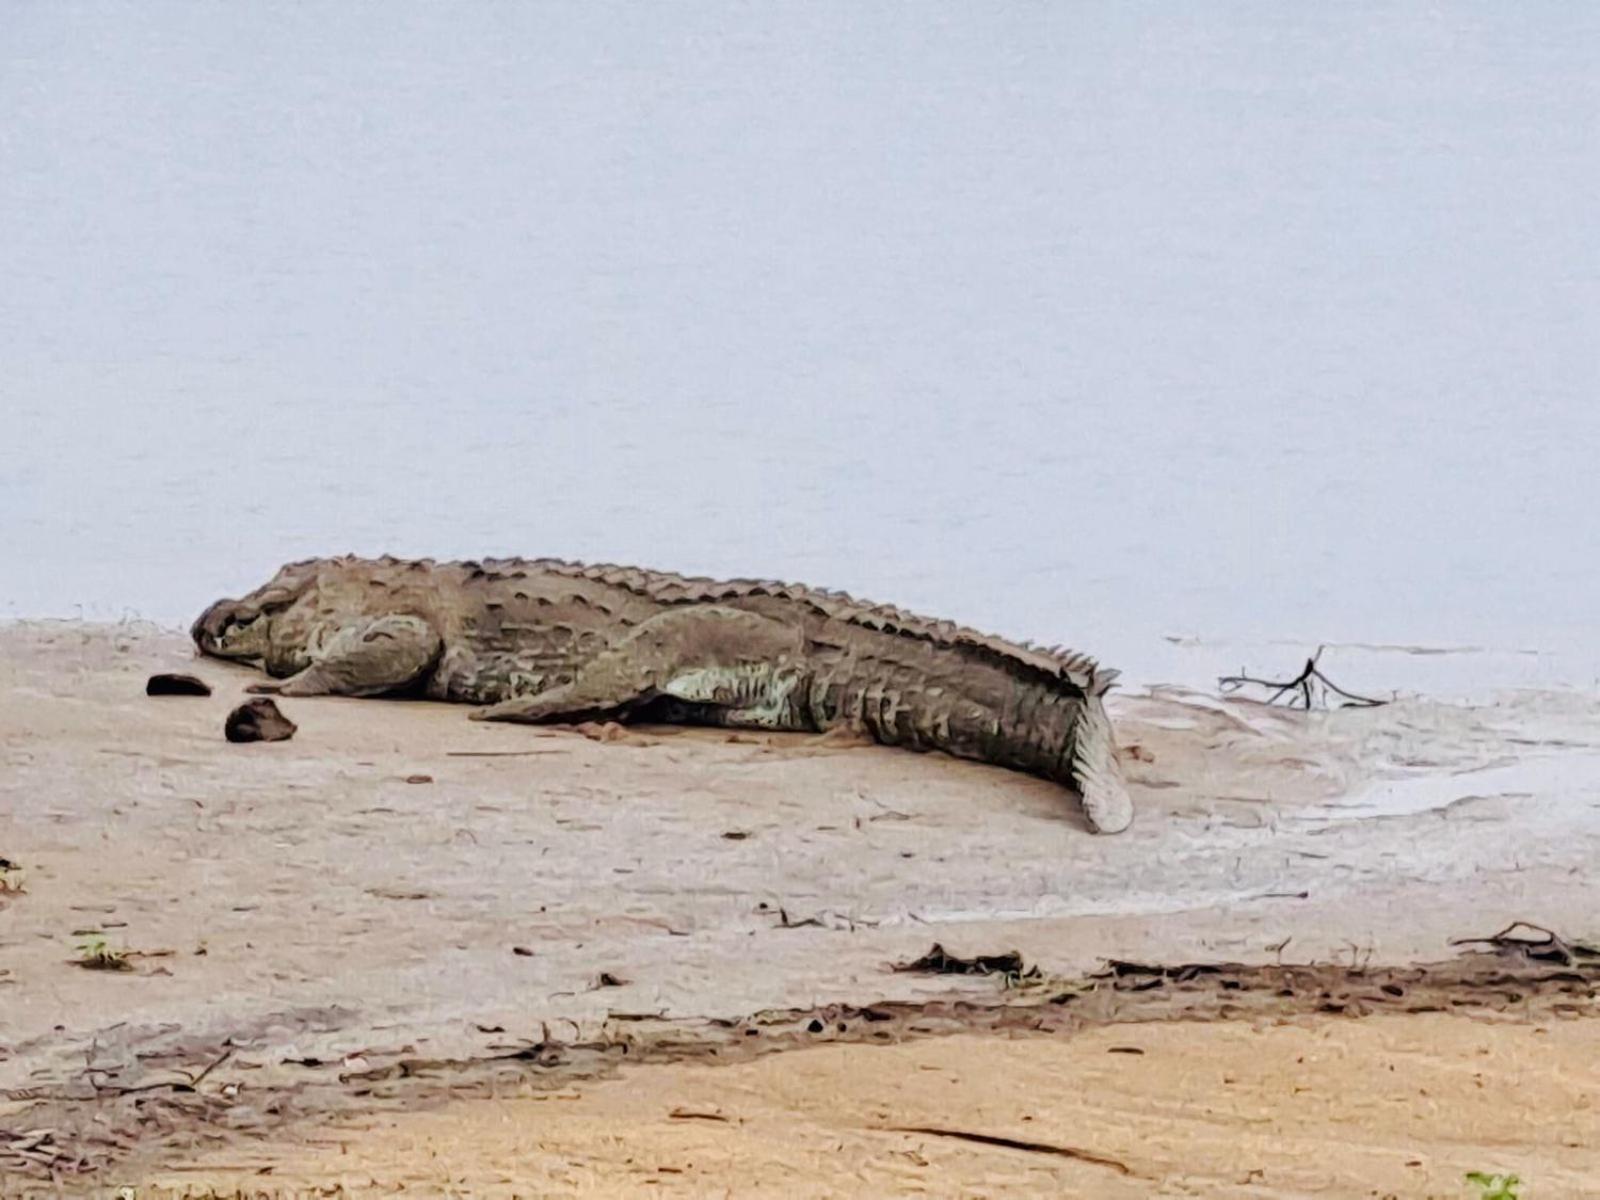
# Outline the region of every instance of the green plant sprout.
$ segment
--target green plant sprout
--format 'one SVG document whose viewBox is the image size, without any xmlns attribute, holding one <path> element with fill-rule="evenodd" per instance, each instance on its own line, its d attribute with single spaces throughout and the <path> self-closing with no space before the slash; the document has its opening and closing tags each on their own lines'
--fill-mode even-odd
<svg viewBox="0 0 1600 1200">
<path fill-rule="evenodd" d="M 1465 1180 L 1479 1189 L 1479 1200 L 1520 1200 L 1520 1178 L 1514 1174 L 1494 1174 L 1476 1171 L 1466 1173 Z"/>
</svg>

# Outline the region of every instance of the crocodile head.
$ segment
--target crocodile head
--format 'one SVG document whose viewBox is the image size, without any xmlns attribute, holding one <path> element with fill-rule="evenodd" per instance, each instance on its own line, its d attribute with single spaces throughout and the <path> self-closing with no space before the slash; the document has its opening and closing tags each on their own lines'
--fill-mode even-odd
<svg viewBox="0 0 1600 1200">
<path fill-rule="evenodd" d="M 201 653 L 226 659 L 252 660 L 272 658 L 274 629 L 284 614 L 316 583 L 315 563 L 307 562 L 285 567 L 267 584 L 241 598 L 220 600 L 209 606 L 193 624 L 191 634 Z"/>
</svg>

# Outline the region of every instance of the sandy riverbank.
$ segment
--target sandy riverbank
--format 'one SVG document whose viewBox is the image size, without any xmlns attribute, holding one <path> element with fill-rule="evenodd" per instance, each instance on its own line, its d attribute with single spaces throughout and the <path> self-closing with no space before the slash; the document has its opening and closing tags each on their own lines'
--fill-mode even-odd
<svg viewBox="0 0 1600 1200">
<path fill-rule="evenodd" d="M 741 1161 L 733 1192 L 785 1191 L 782 1163 L 817 1162 L 815 1195 L 919 1185 L 932 1194 L 1038 1178 L 1059 1192 L 1095 1164 L 933 1136 L 862 1131 L 883 1108 L 896 1124 L 979 1129 L 1110 1154 L 1132 1154 L 1133 1110 L 1174 1113 L 1171 1148 L 1126 1159 L 1142 1183 L 1099 1180 L 1096 1195 L 1183 1193 L 1183 1170 L 1228 1194 L 1295 1195 L 1317 1192 L 1293 1146 L 1360 1146 L 1324 1172 L 1324 1194 L 1462 1195 L 1455 1169 L 1517 1169 L 1546 1195 L 1581 1195 L 1594 1133 L 1584 1089 L 1557 1064 L 1592 1059 L 1593 1023 L 1546 1013 L 1492 1029 L 1456 1016 L 1296 1017 L 1296 1025 L 1140 1025 L 1161 1051 L 1115 1059 L 1120 1100 L 1096 1108 L 1079 1078 L 1107 1056 L 1087 1035 L 1020 1042 L 977 1036 L 777 1054 L 733 1067 L 662 1063 L 578 1088 L 579 1099 L 428 1099 L 426 1109 L 340 1081 L 409 1060 L 483 1060 L 511 1045 L 592 1039 L 618 1015 L 735 1019 L 766 1009 L 993 996 L 995 981 L 931 979 L 884 970 L 939 941 L 964 954 L 1015 948 L 1054 975 L 1083 974 L 1105 959 L 1412 962 L 1447 958 L 1450 940 L 1528 919 L 1578 937 L 1597 933 L 1588 875 L 1600 838 L 1600 699 L 1580 692 L 1527 691 L 1473 707 L 1411 702 L 1307 717 L 1180 692 L 1118 697 L 1114 708 L 1140 815 L 1129 834 L 1095 839 L 1052 785 L 947 759 L 806 741 L 649 730 L 609 743 L 562 731 L 476 725 L 446 706 L 331 700 L 284 702 L 301 733 L 281 746 L 228 746 L 219 730 L 248 673 L 208 661 L 212 699 L 146 699 L 141 684 L 151 670 L 196 668 L 183 637 L 151 628 L 54 624 L 0 626 L 0 855 L 19 864 L 26 891 L 0 901 L 0 1129 L 55 1129 L 32 1158 L 85 1181 L 232 1177 L 167 1171 L 210 1164 L 275 1165 L 269 1180 L 433 1181 L 471 1169 L 476 1192 L 503 1176 L 611 1192 L 644 1186 L 656 1167 Z M 202 1070 L 228 1052 L 197 1088 L 202 1107 L 106 1103 Z M 75 946 L 94 937 L 132 955 L 127 973 L 74 967 Z M 721 1088 L 740 1089 L 731 1121 L 669 1116 Z M 1219 1174 L 1251 1136 L 1261 1138 L 1261 1180 Z M 1328 1048 L 1310 1084 L 1288 1054 L 1302 1038 Z M 754 1151 L 758 1127 L 789 1121 L 789 1150 Z M 1510 1089 L 1514 1119 L 1496 1125 L 1476 1094 Z M 713 1177 L 684 1169 L 661 1184 L 703 1191 Z M 939 1103 L 924 1082 L 942 1070 L 961 1079 Z M 92 1109 L 112 1118 L 89 1137 L 72 1117 Z M 1284 1097 L 1311 1096 L 1261 1125 L 1261 1112 Z M 1206 1072 L 1259 1082 L 1224 1094 Z M 309 1150 L 297 1113 L 330 1134 Z M 396 1138 L 446 1155 L 405 1160 Z M 346 1177 L 325 1153 L 365 1164 Z M 1013 1091 L 1017 1112 L 983 1107 Z M 1370 1081 L 1399 1075 L 1393 1095 Z"/>
<path fill-rule="evenodd" d="M 1590 1067 L 1600 1049 L 1600 1020 L 1504 1025 L 1438 1015 L 1319 1020 L 1261 1027 L 1246 1022 L 1114 1026 L 1060 1039 L 955 1036 L 877 1048 L 830 1046 L 729 1065 L 652 1065 L 585 1087 L 490 1099 L 467 1099 L 413 1113 L 357 1115 L 322 1124 L 304 1138 L 207 1151 L 178 1171 L 151 1171 L 145 1179 L 179 1190 L 200 1183 L 220 1190 L 344 1186 L 351 1194 L 830 1196 L 1077 1196 L 1129 1200 L 1152 1196 L 1470 1196 L 1466 1172 L 1519 1170 L 1532 1198 L 1600 1195 L 1600 1123 Z"/>
</svg>

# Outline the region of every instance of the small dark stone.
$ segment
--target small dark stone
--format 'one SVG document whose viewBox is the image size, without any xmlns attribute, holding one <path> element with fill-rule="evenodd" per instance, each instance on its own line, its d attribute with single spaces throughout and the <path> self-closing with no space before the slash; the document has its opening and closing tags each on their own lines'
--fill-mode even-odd
<svg viewBox="0 0 1600 1200">
<path fill-rule="evenodd" d="M 151 696 L 210 696 L 213 690 L 203 681 L 194 675 L 173 673 L 158 673 L 149 677 L 146 687 L 146 695 Z"/>
<path fill-rule="evenodd" d="M 813 1034 L 821 1033 L 825 1028 L 820 1020 L 813 1018 L 806 1027 L 807 1031 Z"/>
<path fill-rule="evenodd" d="M 517 956 L 530 957 L 534 956 L 534 951 L 530 948 L 522 946 L 512 946 L 512 953 Z"/>
<path fill-rule="evenodd" d="M 228 716 L 225 727 L 225 736 L 229 742 L 240 743 L 263 741 L 284 741 L 292 737 L 298 727 L 280 712 L 273 700 L 259 698 L 248 701 L 234 709 Z"/>
</svg>

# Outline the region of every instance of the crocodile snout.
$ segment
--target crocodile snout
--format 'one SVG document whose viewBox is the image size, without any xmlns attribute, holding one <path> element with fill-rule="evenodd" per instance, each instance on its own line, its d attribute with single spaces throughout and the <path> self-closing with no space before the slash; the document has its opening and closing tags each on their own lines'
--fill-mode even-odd
<svg viewBox="0 0 1600 1200">
<path fill-rule="evenodd" d="M 211 604 L 192 625 L 191 634 L 194 641 L 202 651 L 215 654 L 226 652 L 226 636 L 230 630 L 253 621 L 260 614 L 250 610 L 238 600 L 224 599 Z"/>
<path fill-rule="evenodd" d="M 226 610 L 233 602 L 228 600 L 221 600 L 207 607 L 193 623 L 190 630 L 191 636 L 196 645 L 204 651 L 213 645 L 226 619 Z"/>
</svg>

